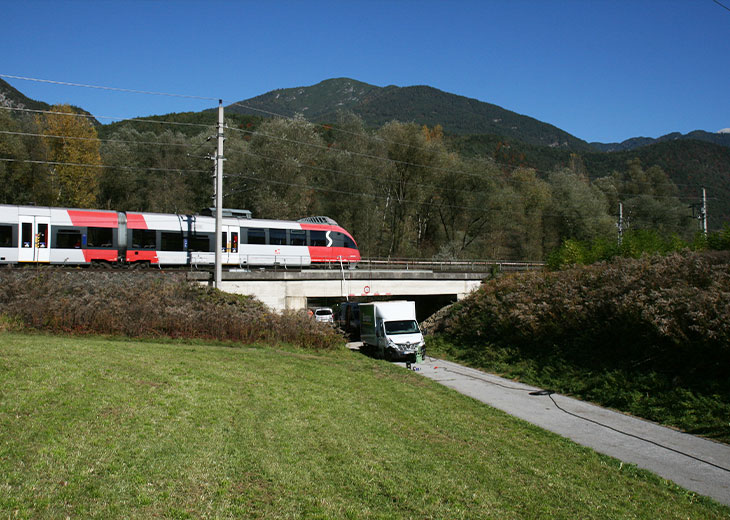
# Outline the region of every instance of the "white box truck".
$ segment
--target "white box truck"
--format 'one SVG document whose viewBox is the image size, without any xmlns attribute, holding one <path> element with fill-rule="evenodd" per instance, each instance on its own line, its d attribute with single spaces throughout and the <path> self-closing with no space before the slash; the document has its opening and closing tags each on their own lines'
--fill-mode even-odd
<svg viewBox="0 0 730 520">
<path fill-rule="evenodd" d="M 376 355 L 390 360 L 401 359 L 416 361 L 424 356 L 425 348 L 424 339 L 416 318 L 415 302 L 409 301 L 391 301 L 385 302 L 362 303 L 359 307 L 360 311 L 360 325 L 361 339 L 366 350 L 371 351 Z"/>
</svg>

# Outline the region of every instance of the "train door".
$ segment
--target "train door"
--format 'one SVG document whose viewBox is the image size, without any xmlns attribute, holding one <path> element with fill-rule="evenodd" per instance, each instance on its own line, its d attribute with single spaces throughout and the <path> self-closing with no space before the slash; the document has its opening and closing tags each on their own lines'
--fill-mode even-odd
<svg viewBox="0 0 730 520">
<path fill-rule="evenodd" d="M 20 262 L 35 262 L 50 263 L 50 218 L 46 216 L 19 215 L 20 234 L 18 260 Z"/>
<path fill-rule="evenodd" d="M 224 225 L 222 228 L 222 241 L 223 245 L 222 256 L 222 264 L 239 264 L 239 230 L 238 226 L 228 226 Z"/>
</svg>

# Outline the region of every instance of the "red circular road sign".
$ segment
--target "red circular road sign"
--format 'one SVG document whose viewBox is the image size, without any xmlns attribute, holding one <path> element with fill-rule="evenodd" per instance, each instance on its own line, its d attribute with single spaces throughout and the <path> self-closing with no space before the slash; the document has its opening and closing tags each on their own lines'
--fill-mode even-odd
<svg viewBox="0 0 730 520">
<path fill-rule="evenodd" d="M 364 288 L 364 292 L 365 294 L 369 294 L 370 290 L 370 287 L 369 286 L 365 286 Z"/>
</svg>

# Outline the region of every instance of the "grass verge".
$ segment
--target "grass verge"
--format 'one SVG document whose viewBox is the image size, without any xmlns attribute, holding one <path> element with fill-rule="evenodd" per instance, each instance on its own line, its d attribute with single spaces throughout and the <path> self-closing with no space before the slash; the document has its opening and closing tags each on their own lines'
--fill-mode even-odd
<svg viewBox="0 0 730 520">
<path fill-rule="evenodd" d="M 314 353 L 295 349 L 239 348 L 7 333 L 0 333 L 0 517 L 18 518 L 652 518 L 727 518 L 730 510 L 632 466 L 625 465 L 511 417 L 393 365 L 345 352 Z"/>
</svg>

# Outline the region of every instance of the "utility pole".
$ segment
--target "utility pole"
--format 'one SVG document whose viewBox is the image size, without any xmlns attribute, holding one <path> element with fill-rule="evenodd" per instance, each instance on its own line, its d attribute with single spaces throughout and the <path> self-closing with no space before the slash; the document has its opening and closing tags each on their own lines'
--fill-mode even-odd
<svg viewBox="0 0 730 520">
<path fill-rule="evenodd" d="M 706 239 L 708 233 L 707 224 L 707 216 L 706 195 L 706 191 L 705 187 L 702 187 L 702 207 L 701 211 L 702 227 L 702 231 Z"/>
<path fill-rule="evenodd" d="M 222 251 L 223 247 L 222 238 L 223 180 L 223 146 L 224 138 L 223 134 L 224 120 L 224 109 L 222 104 L 222 100 L 219 100 L 217 131 L 217 150 L 215 160 L 215 206 L 216 210 L 215 219 L 215 275 L 214 286 L 219 289 L 221 288 L 222 276 Z"/>
<path fill-rule="evenodd" d="M 618 228 L 618 245 L 620 246 L 622 245 L 623 231 L 623 206 L 621 202 L 619 202 L 619 214 L 617 226 Z"/>
</svg>

